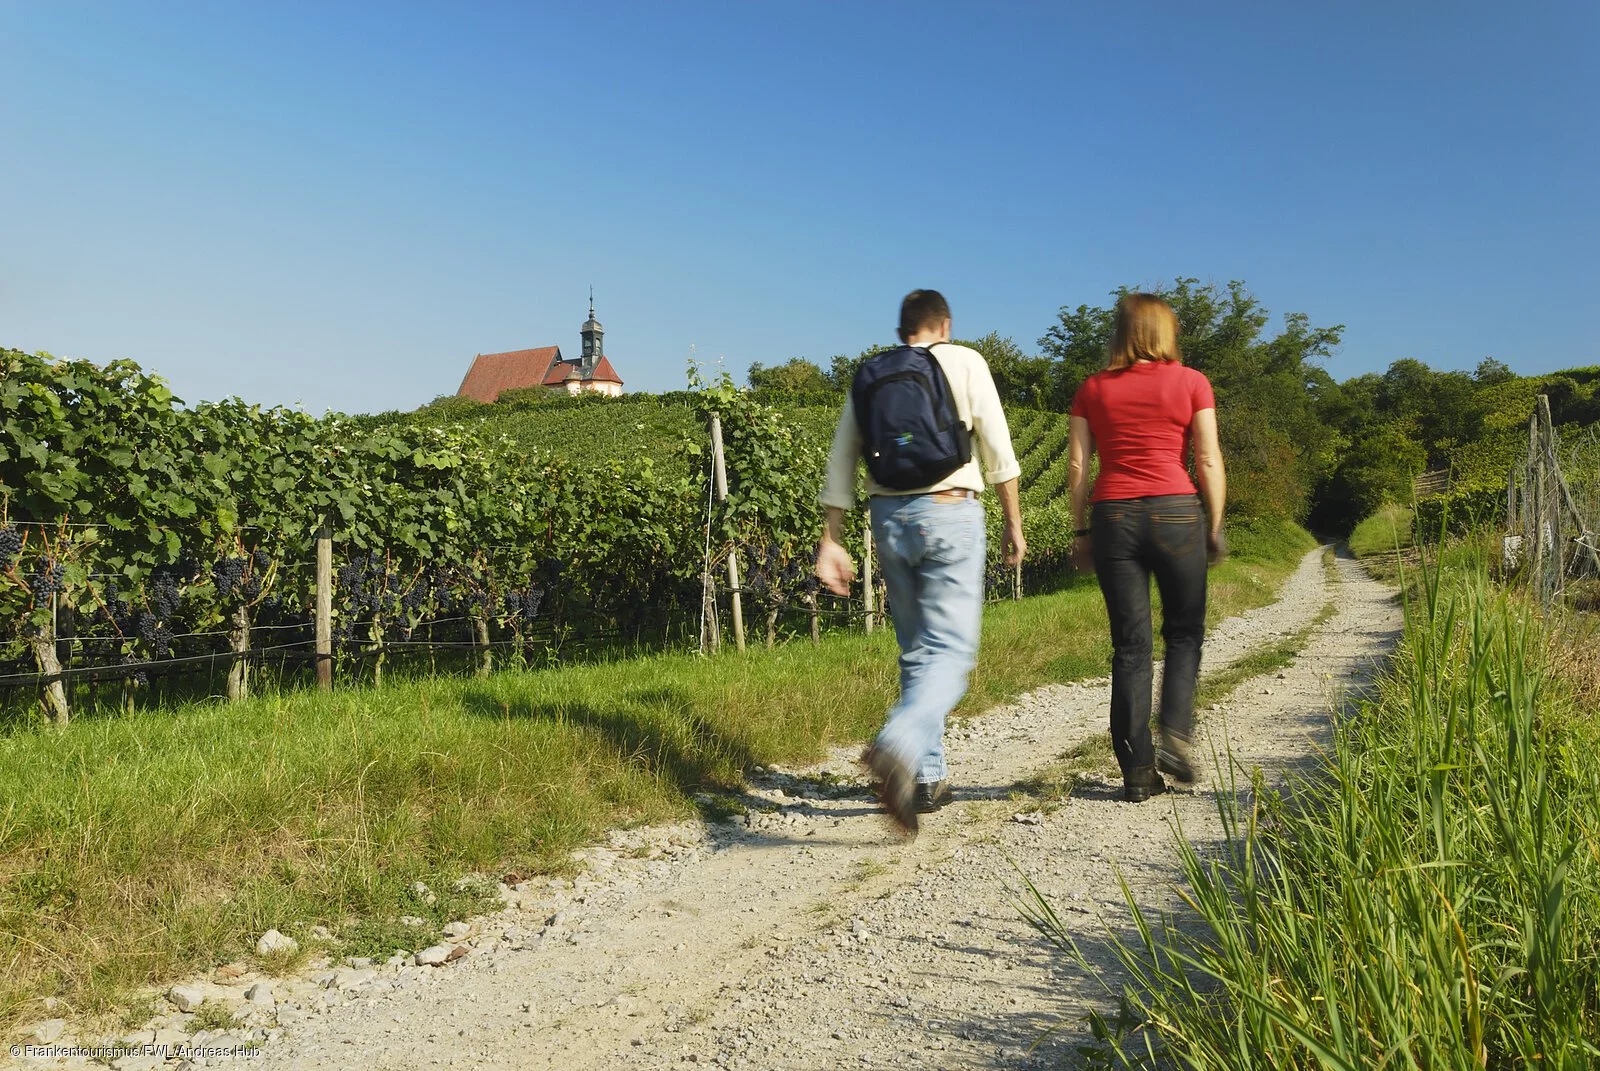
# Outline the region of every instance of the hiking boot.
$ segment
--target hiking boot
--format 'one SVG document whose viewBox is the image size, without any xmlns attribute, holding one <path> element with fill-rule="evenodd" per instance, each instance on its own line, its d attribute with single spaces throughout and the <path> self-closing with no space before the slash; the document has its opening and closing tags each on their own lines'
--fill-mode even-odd
<svg viewBox="0 0 1600 1071">
<path fill-rule="evenodd" d="M 1164 793 L 1167 789 L 1167 785 L 1154 768 L 1149 766 L 1133 769 L 1124 775 L 1124 790 L 1123 797 L 1125 801 L 1135 803 L 1143 802 L 1154 796 Z"/>
<path fill-rule="evenodd" d="M 1189 741 L 1173 733 L 1163 733 L 1157 756 L 1156 770 L 1171 776 L 1180 783 L 1191 784 L 1195 782 L 1196 778 L 1191 762 L 1191 747 Z"/>
<path fill-rule="evenodd" d="M 953 792 L 948 780 L 942 779 L 936 782 L 918 782 L 915 791 L 915 806 L 919 814 L 935 813 L 952 800 Z"/>
<path fill-rule="evenodd" d="M 861 760 L 876 778 L 874 789 L 887 814 L 901 830 L 910 837 L 915 837 L 919 827 L 914 772 L 887 752 L 877 747 L 869 747 L 863 754 Z"/>
</svg>

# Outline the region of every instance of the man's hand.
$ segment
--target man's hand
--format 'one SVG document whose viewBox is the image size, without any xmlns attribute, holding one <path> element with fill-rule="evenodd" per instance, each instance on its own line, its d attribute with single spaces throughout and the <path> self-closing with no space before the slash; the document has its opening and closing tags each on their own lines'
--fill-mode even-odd
<svg viewBox="0 0 1600 1071">
<path fill-rule="evenodd" d="M 1002 551 L 1005 564 L 1014 568 L 1023 561 L 1026 553 L 1027 545 L 1023 532 L 1020 517 L 1005 521 L 1002 539 Z"/>
<path fill-rule="evenodd" d="M 830 591 L 837 595 L 848 596 L 855 576 L 855 568 L 852 558 L 841 544 L 825 534 L 819 543 L 814 572 L 819 581 Z"/>
<path fill-rule="evenodd" d="M 1225 533 L 1221 527 L 1207 531 L 1207 549 L 1208 565 L 1217 565 L 1226 558 L 1229 552 L 1228 542 Z"/>
</svg>

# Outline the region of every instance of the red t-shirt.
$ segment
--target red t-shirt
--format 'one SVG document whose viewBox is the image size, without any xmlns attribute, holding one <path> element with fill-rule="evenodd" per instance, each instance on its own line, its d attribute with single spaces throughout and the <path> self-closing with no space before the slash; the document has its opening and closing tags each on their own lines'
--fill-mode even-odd
<svg viewBox="0 0 1600 1071">
<path fill-rule="evenodd" d="M 1197 493 L 1186 467 L 1194 413 L 1216 406 L 1212 387 L 1203 373 L 1173 361 L 1141 362 L 1123 370 L 1097 372 L 1084 382 L 1075 395 L 1070 415 L 1087 419 L 1100 457 L 1100 470 L 1093 492 L 1092 501 L 1123 500 L 1153 496 Z"/>
</svg>

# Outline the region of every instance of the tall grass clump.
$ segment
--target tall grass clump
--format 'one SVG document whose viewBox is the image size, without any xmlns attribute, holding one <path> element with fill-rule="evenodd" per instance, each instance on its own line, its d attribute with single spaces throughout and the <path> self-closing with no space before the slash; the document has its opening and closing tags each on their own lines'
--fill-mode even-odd
<svg viewBox="0 0 1600 1071">
<path fill-rule="evenodd" d="M 1127 1067 L 1174 1064 L 1188 1068 L 1591 1068 L 1600 1065 L 1600 741 L 1592 711 L 1581 711 L 1558 673 L 1539 615 L 1491 587 L 1481 561 L 1473 565 L 1428 568 L 1408 599 L 1404 640 L 1374 696 L 1337 724 L 1333 749 L 1311 776 L 1295 779 L 1286 793 L 1223 793 L 1224 847 L 1207 858 L 1186 842 L 1181 847 L 1184 893 L 1195 918 L 1155 920 L 1132 903 L 1136 937 L 1112 940 L 1128 980 L 1118 1023 L 1095 1022 L 1105 1057 Z M 1035 897 L 1030 916 L 1046 935 L 1071 946 L 1047 903 Z"/>
</svg>

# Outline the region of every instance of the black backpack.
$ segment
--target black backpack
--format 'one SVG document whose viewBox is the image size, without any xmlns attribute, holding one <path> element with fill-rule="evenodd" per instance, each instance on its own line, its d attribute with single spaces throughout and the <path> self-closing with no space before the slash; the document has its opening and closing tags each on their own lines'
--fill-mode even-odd
<svg viewBox="0 0 1600 1071">
<path fill-rule="evenodd" d="M 851 393 L 854 415 L 862 437 L 862 455 L 875 482 L 888 489 L 906 491 L 935 485 L 971 461 L 971 432 L 960 420 L 948 378 L 927 347 L 904 346 L 867 359 L 855 373 Z"/>
</svg>

